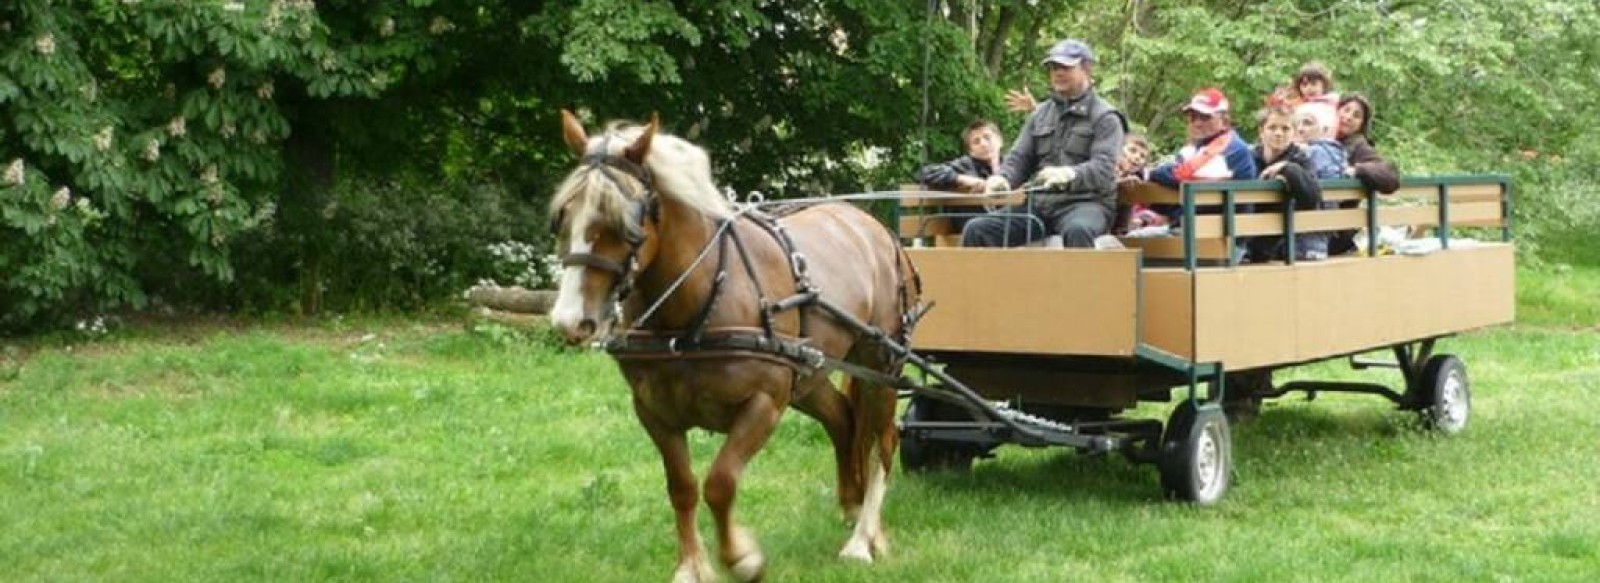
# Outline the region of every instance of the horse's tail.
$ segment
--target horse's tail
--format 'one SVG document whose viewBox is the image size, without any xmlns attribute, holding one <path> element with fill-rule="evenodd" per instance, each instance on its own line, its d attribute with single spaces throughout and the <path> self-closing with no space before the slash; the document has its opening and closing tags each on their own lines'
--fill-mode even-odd
<svg viewBox="0 0 1600 583">
<path fill-rule="evenodd" d="M 909 346 L 911 336 L 918 321 L 928 308 L 922 304 L 922 284 L 919 273 L 906 250 L 897 245 L 897 273 L 900 286 L 900 302 L 901 328 L 898 332 L 896 340 L 905 346 Z M 897 367 L 900 363 L 900 359 L 894 359 Z"/>
</svg>

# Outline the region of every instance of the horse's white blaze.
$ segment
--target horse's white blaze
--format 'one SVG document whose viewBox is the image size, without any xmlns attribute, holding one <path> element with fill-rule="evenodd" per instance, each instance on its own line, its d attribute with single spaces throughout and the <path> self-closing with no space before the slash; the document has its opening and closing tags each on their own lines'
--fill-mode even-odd
<svg viewBox="0 0 1600 583">
<path fill-rule="evenodd" d="M 869 563 L 873 562 L 875 550 L 881 552 L 886 543 L 881 524 L 881 509 L 886 490 L 886 471 L 875 453 L 869 454 L 866 489 L 863 506 L 860 511 L 853 533 L 840 553 L 840 557 Z"/>
<path fill-rule="evenodd" d="M 585 267 L 581 265 L 564 267 L 556 301 L 550 312 L 551 321 L 559 330 L 570 331 L 577 327 L 584 317 L 584 298 L 582 292 L 582 286 Z M 570 232 L 569 253 L 588 253 L 592 251 L 592 243 L 583 237 L 587 230 L 587 217 L 580 214 L 573 222 Z"/>
</svg>

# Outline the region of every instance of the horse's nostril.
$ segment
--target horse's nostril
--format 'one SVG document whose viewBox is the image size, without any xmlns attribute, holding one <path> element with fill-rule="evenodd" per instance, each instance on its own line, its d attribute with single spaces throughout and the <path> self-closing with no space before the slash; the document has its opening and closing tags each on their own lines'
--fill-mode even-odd
<svg viewBox="0 0 1600 583">
<path fill-rule="evenodd" d="M 585 338 L 592 336 L 595 332 L 597 328 L 597 324 L 593 318 L 584 318 L 578 325 L 577 329 L 581 335 Z"/>
</svg>

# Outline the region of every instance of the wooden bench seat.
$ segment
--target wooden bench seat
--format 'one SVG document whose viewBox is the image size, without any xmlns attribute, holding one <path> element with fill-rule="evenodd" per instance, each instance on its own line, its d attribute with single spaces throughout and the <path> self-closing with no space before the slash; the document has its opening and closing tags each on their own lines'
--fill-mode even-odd
<svg viewBox="0 0 1600 583">
<path fill-rule="evenodd" d="M 1377 196 L 1376 224 L 1384 226 L 1439 227 L 1507 227 L 1508 179 L 1496 176 L 1462 178 L 1417 177 L 1405 179 L 1397 193 Z M 1281 209 L 1285 196 L 1279 181 L 1237 181 L 1188 184 L 1195 207 L 1207 211 L 1196 216 L 1190 227 L 1194 235 L 1194 258 L 1203 262 L 1229 262 L 1234 240 L 1243 237 L 1284 235 L 1289 218 Z M 1024 204 L 1026 198 L 1017 193 L 989 196 L 955 193 L 905 197 L 899 205 L 898 231 L 902 239 L 926 246 L 959 246 L 961 223 L 989 207 Z M 1325 181 L 1323 199 L 1355 208 L 1296 210 L 1292 213 L 1293 232 L 1300 233 L 1357 230 L 1368 227 L 1372 219 L 1366 206 L 1373 197 L 1354 179 Z M 1119 200 L 1122 205 L 1183 205 L 1183 193 L 1151 182 L 1133 182 L 1119 186 Z M 1146 260 L 1183 260 L 1186 254 L 1183 236 L 1149 238 L 1119 238 L 1124 246 L 1142 250 Z M 1219 210 L 1231 199 L 1234 210 L 1232 221 Z M 903 185 L 902 191 L 910 193 L 928 192 L 915 185 Z"/>
<path fill-rule="evenodd" d="M 1437 229 L 1442 223 L 1451 227 L 1507 227 L 1507 182 L 1498 176 L 1466 179 L 1407 178 L 1401 189 L 1391 195 L 1377 195 L 1376 224 L 1382 226 L 1407 226 Z M 1232 238 L 1285 235 L 1288 218 L 1282 209 L 1285 196 L 1278 181 L 1197 183 L 1189 185 L 1194 206 L 1208 211 L 1193 218 L 1194 256 L 1200 261 L 1229 261 Z M 1369 227 L 1369 193 L 1354 180 L 1344 179 L 1324 183 L 1323 200 L 1359 207 L 1292 211 L 1293 232 L 1302 233 L 1356 230 Z M 1125 204 L 1182 205 L 1183 193 L 1152 182 L 1124 183 L 1119 190 L 1119 199 Z M 1126 247 L 1143 249 L 1146 259 L 1179 260 L 1185 258 L 1184 240 L 1181 236 L 1153 238 L 1120 238 Z M 1220 211 L 1231 198 L 1234 211 L 1231 228 L 1228 217 Z"/>
</svg>

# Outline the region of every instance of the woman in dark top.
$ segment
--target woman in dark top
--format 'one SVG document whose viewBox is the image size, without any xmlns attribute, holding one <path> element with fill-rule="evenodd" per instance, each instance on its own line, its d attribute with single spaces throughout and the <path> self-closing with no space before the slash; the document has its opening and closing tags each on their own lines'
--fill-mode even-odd
<svg viewBox="0 0 1600 583">
<path fill-rule="evenodd" d="M 1370 135 L 1370 125 L 1374 110 L 1369 101 L 1363 94 L 1351 92 L 1342 96 L 1339 102 L 1338 111 L 1340 122 L 1339 137 L 1348 154 L 1349 174 L 1360 181 L 1364 187 L 1381 194 L 1389 194 L 1398 190 L 1400 181 L 1396 167 L 1378 154 L 1372 145 L 1373 141 Z M 1347 253 L 1355 249 L 1354 239 L 1355 231 L 1335 232 L 1329 243 L 1329 255 L 1337 255 Z M 1346 201 L 1340 204 L 1344 208 L 1353 208 L 1359 204 L 1355 201 Z"/>
</svg>

